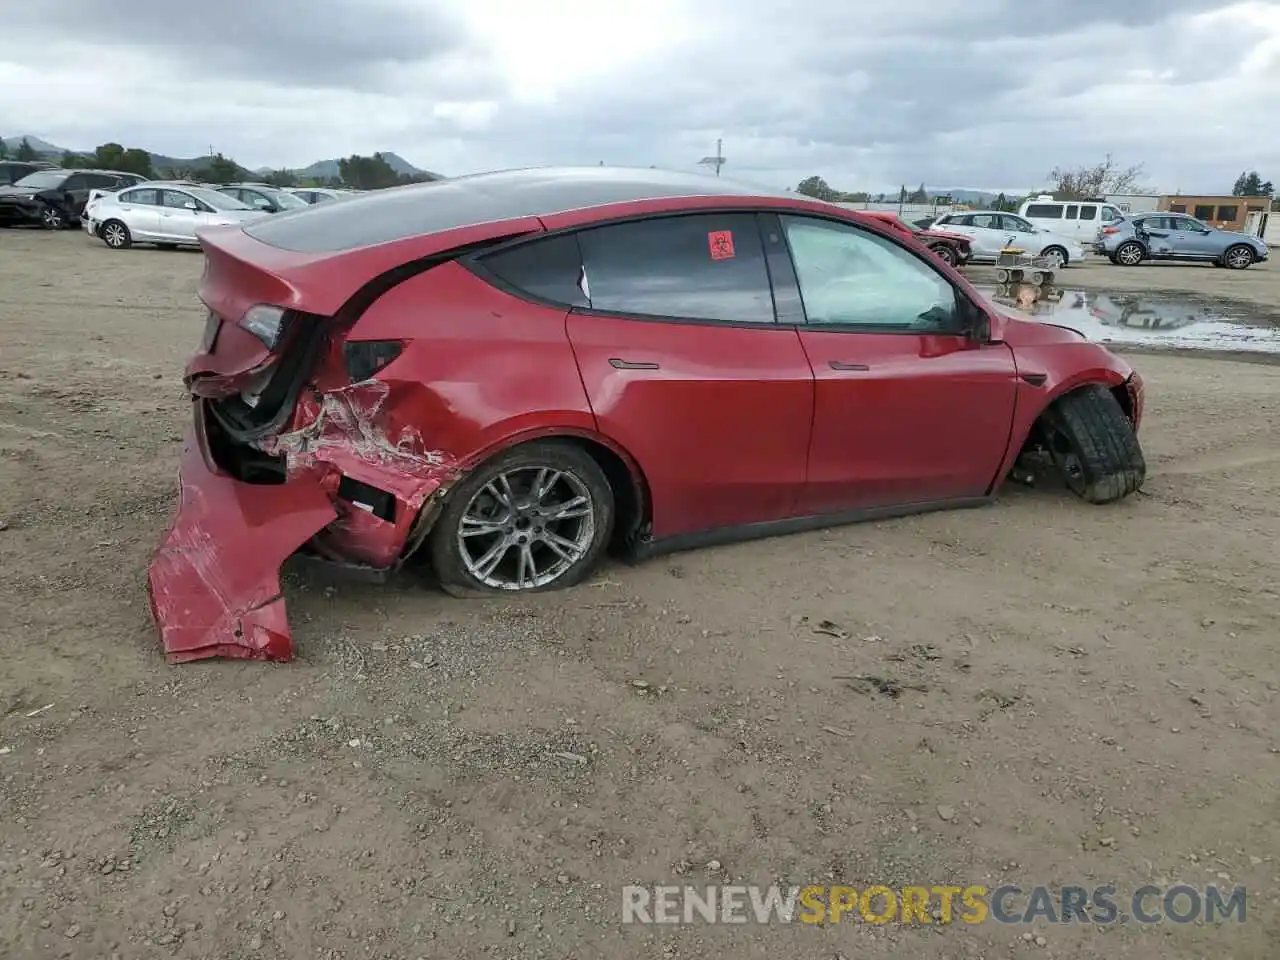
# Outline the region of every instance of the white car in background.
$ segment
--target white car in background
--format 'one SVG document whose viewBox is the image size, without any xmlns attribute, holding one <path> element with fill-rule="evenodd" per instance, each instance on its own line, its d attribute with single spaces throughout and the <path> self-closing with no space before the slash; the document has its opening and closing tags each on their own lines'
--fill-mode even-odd
<svg viewBox="0 0 1280 960">
<path fill-rule="evenodd" d="M 234 224 L 268 215 L 216 190 L 183 182 L 157 182 L 151 181 L 98 198 L 87 207 L 86 231 L 99 237 L 112 249 L 125 249 L 136 243 L 154 244 L 161 247 L 199 246 L 196 230 L 210 226 Z"/>
<path fill-rule="evenodd" d="M 336 188 L 302 187 L 285 188 L 287 192 L 304 200 L 309 204 L 313 205 L 318 203 L 349 198 L 356 195 L 350 191 Z"/>
<path fill-rule="evenodd" d="M 1033 256 L 1042 256 L 1057 263 L 1055 269 L 1085 260 L 1086 250 L 1080 242 L 1072 238 L 1038 228 L 1020 216 L 1000 211 L 985 210 L 956 212 L 942 215 L 931 225 L 933 229 L 962 234 L 971 238 L 971 263 L 991 262 L 996 260 L 1001 249 L 1011 246 L 1021 249 Z"/>
</svg>

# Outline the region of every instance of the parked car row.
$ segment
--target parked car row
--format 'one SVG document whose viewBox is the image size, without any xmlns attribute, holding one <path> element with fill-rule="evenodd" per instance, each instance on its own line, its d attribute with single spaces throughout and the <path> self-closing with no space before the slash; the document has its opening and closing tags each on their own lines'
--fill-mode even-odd
<svg viewBox="0 0 1280 960">
<path fill-rule="evenodd" d="M 140 175 L 118 171 L 66 169 L 49 167 L 28 173 L 9 185 L 0 186 L 0 225 L 42 224 L 52 230 L 77 225 L 94 189 L 101 192 L 118 190 L 145 181 Z"/>
<path fill-rule="evenodd" d="M 84 210 L 82 225 L 86 233 L 97 236 L 113 249 L 124 249 L 136 244 L 152 244 L 163 247 L 199 246 L 195 231 L 203 227 L 236 223 L 266 215 L 308 208 L 311 204 L 339 199 L 350 194 L 337 190 L 279 188 L 265 183 L 237 183 L 214 186 L 187 181 L 144 181 L 129 188 L 94 196 Z M 306 194 L 316 194 L 316 199 L 308 199 Z"/>
</svg>

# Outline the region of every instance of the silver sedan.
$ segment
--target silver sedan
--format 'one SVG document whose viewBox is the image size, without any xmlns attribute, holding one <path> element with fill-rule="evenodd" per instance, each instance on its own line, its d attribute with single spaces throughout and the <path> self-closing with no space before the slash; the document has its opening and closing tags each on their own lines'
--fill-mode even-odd
<svg viewBox="0 0 1280 960">
<path fill-rule="evenodd" d="M 136 243 L 154 244 L 161 247 L 199 246 L 196 231 L 204 227 L 234 224 L 266 215 L 223 193 L 200 186 L 181 183 L 146 182 L 135 187 L 104 196 L 92 202 L 86 210 L 86 230 L 99 237 L 112 249 L 125 249 Z"/>
</svg>

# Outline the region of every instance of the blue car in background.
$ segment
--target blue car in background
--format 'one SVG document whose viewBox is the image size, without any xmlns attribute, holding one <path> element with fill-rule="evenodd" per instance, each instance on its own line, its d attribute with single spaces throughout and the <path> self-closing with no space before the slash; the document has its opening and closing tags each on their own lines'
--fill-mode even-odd
<svg viewBox="0 0 1280 960">
<path fill-rule="evenodd" d="M 1130 216 L 1103 226 L 1099 230 L 1094 243 L 1094 252 L 1109 257 L 1113 263 L 1125 266 L 1136 266 L 1147 260 L 1163 260 L 1208 262 L 1233 269 L 1243 269 L 1269 258 L 1268 246 L 1258 236 L 1213 228 L 1189 216 L 1169 213 L 1151 213 Z"/>
</svg>

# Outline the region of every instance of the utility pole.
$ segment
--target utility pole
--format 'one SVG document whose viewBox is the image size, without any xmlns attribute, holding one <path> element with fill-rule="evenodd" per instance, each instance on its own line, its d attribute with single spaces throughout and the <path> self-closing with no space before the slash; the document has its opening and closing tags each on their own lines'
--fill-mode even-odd
<svg viewBox="0 0 1280 960">
<path fill-rule="evenodd" d="M 716 150 L 716 155 L 702 158 L 699 162 L 700 165 L 707 165 L 713 167 L 716 176 L 720 176 L 720 170 L 727 160 L 723 155 L 722 144 L 722 139 L 717 139 Z"/>
</svg>

